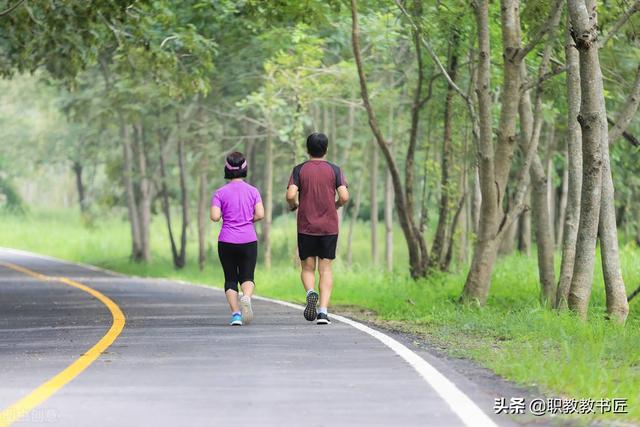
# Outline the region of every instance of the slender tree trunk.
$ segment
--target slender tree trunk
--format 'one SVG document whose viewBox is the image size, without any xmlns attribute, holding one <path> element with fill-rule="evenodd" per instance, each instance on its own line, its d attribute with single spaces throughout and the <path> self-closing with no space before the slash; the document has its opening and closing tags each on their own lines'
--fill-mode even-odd
<svg viewBox="0 0 640 427">
<path fill-rule="evenodd" d="M 542 303 L 551 307 L 555 306 L 556 288 L 557 290 L 554 266 L 554 239 L 552 214 L 550 206 L 548 178 L 537 151 L 543 120 L 543 84 L 539 83 L 536 88 L 535 107 L 532 109 L 530 90 L 525 91 L 520 98 L 519 110 L 523 141 L 520 145 L 528 147 L 527 150 L 537 150 L 533 153 L 530 175 L 532 183 L 533 219 L 535 223 L 535 229 L 538 257 L 539 278 L 541 285 L 541 299 Z M 548 73 L 555 31 L 559 25 L 562 10 L 559 7 L 551 18 L 549 30 L 549 40 L 545 45 L 537 76 L 538 80 Z M 521 64 L 521 76 L 523 80 L 527 80 L 527 69 L 524 60 Z M 553 145 L 553 137 L 550 137 L 548 148 L 548 159 Z M 554 134 L 553 124 L 550 133 Z M 550 165 L 550 159 L 546 162 Z"/>
<path fill-rule="evenodd" d="M 138 157 L 138 166 L 140 177 L 140 202 L 138 206 L 139 210 L 139 219 L 141 235 L 142 251 L 142 261 L 147 262 L 151 261 L 150 242 L 150 233 L 152 192 L 151 183 L 147 171 L 147 165 L 144 129 L 141 123 L 136 128 L 137 153 Z"/>
<path fill-rule="evenodd" d="M 578 119 L 582 129 L 582 144 L 583 168 L 580 218 L 576 246 L 574 268 L 568 298 L 568 306 L 580 316 L 586 318 L 590 299 L 595 261 L 595 252 L 598 229 L 602 188 L 602 144 L 603 134 L 607 129 L 602 125 L 607 121 L 601 98 L 603 94 L 602 77 L 599 62 L 597 42 L 597 23 L 594 15 L 590 16 L 590 11 L 583 0 L 567 0 L 572 29 L 572 35 L 579 53 L 579 60 L 581 91 L 581 104 Z"/>
<path fill-rule="evenodd" d="M 351 212 L 351 216 L 348 233 L 347 250 L 347 264 L 350 268 L 352 266 L 353 246 L 353 237 L 355 228 L 360 210 L 362 199 L 362 195 L 364 191 L 363 187 L 365 180 L 365 167 L 360 171 L 357 185 L 355 197 L 355 202 Z"/>
<path fill-rule="evenodd" d="M 121 125 L 121 134 L 123 145 L 123 165 L 124 169 L 123 178 L 125 189 L 130 224 L 131 228 L 132 246 L 132 250 L 131 259 L 136 262 L 140 262 L 143 258 L 142 253 L 142 247 L 140 227 L 138 212 L 138 208 L 136 200 L 133 182 L 133 157 L 129 127 L 123 123 Z"/>
<path fill-rule="evenodd" d="M 183 268 L 186 264 L 187 227 L 189 222 L 188 215 L 188 194 L 186 184 L 186 172 L 184 154 L 184 142 L 182 136 L 178 135 L 178 155 L 179 177 L 181 197 L 182 222 L 180 248 L 179 255 L 176 264 L 176 268 Z"/>
<path fill-rule="evenodd" d="M 443 139 L 441 155 L 441 172 L 440 189 L 439 212 L 438 222 L 431 250 L 431 255 L 429 261 L 429 267 L 433 268 L 437 267 L 443 270 L 446 253 L 446 227 L 448 222 L 449 206 L 449 177 L 450 161 L 452 146 L 453 103 L 454 89 L 452 85 L 448 84 L 444 108 L 444 122 Z M 457 75 L 459 35 L 454 31 L 451 42 L 448 69 L 449 76 L 454 83 Z"/>
<path fill-rule="evenodd" d="M 554 248 L 551 228 L 547 194 L 547 179 L 542 161 L 537 153 L 533 157 L 530 173 L 532 184 L 531 188 L 532 208 L 532 215 L 535 226 L 535 233 L 537 246 L 539 278 L 541 286 L 541 299 L 543 303 L 553 305 L 555 299 L 556 289 L 554 266 Z M 542 124 L 541 93 L 539 93 L 536 102 L 535 117 L 531 103 L 530 92 L 526 91 L 521 98 L 519 108 L 523 142 L 522 146 L 536 146 L 534 139 L 540 138 L 540 129 Z M 526 77 L 526 66 L 522 65 L 523 78 Z M 539 75 L 544 75 L 542 67 Z"/>
<path fill-rule="evenodd" d="M 359 80 L 362 100 L 369 120 L 369 124 L 379 148 L 382 152 L 392 177 L 395 196 L 395 205 L 399 224 L 403 232 L 409 255 L 410 273 L 414 279 L 426 275 L 425 264 L 427 253 L 426 244 L 415 223 L 413 216 L 412 204 L 406 201 L 411 198 L 411 194 L 406 194 L 403 190 L 400 174 L 394 159 L 388 148 L 387 143 L 379 127 L 375 113 L 370 103 L 367 84 L 360 49 L 359 28 L 357 6 L 357 0 L 351 0 L 352 32 L 352 44 Z M 414 96 L 414 106 L 416 98 Z M 412 123 L 416 123 L 412 118 Z"/>
<path fill-rule="evenodd" d="M 344 154 L 341 158 L 341 163 L 346 164 L 349 158 L 351 152 L 353 148 L 354 141 L 355 119 L 355 107 L 353 103 L 350 103 L 348 110 L 347 125 L 346 146 L 344 152 Z M 339 223 L 342 224 L 343 216 L 346 209 L 339 209 L 338 212 Z"/>
<path fill-rule="evenodd" d="M 262 241 L 264 249 L 264 264 L 266 269 L 270 269 L 272 264 L 271 237 L 271 231 L 273 212 L 273 136 L 269 129 L 267 137 L 265 150 L 266 154 L 265 165 L 266 169 L 265 178 L 265 196 L 264 200 L 265 210 L 265 217 L 262 223 Z"/>
<path fill-rule="evenodd" d="M 541 298 L 544 304 L 548 304 L 553 308 L 556 295 L 556 282 L 554 268 L 554 245 L 550 214 L 547 203 L 547 180 L 542 163 L 539 156 L 535 156 L 531 167 L 532 175 L 532 189 L 533 209 L 532 215 L 535 226 L 535 230 L 538 258 L 539 278 L 541 285 Z"/>
<path fill-rule="evenodd" d="M 371 237 L 371 249 L 372 265 L 377 266 L 379 261 L 379 250 L 377 230 L 378 226 L 378 206 L 377 187 L 379 162 L 378 161 L 378 151 L 375 146 L 372 149 L 372 158 L 370 180 L 370 215 Z"/>
<path fill-rule="evenodd" d="M 393 198 L 394 196 L 391 176 L 387 171 L 385 183 L 385 199 L 384 203 L 385 207 L 384 213 L 385 223 L 385 262 L 387 271 L 393 271 Z"/>
<path fill-rule="evenodd" d="M 339 158 L 339 149 L 337 133 L 336 109 L 335 105 L 331 105 L 330 110 L 330 123 L 328 129 L 330 132 L 330 142 L 332 145 L 332 151 L 331 149 L 333 163 L 337 163 Z"/>
<path fill-rule="evenodd" d="M 468 255 L 471 224 L 470 220 L 471 216 L 470 204 L 470 192 L 466 191 L 465 195 L 464 208 L 461 213 L 459 221 L 464 228 L 460 234 L 459 247 L 457 259 L 457 266 L 460 267 L 466 268 L 468 263 Z M 465 182 L 465 186 L 462 188 L 467 188 L 468 182 Z"/>
<path fill-rule="evenodd" d="M 518 248 L 519 252 L 528 256 L 530 255 L 531 247 L 531 213 L 530 209 L 526 209 L 521 213 L 518 223 L 519 232 L 518 241 Z M 531 195 L 529 190 L 526 197 L 528 206 L 532 205 L 531 204 Z"/>
<path fill-rule="evenodd" d="M 568 199 L 569 183 L 569 174 L 567 165 L 565 165 L 563 169 L 562 180 L 560 189 L 559 206 L 559 211 L 557 217 L 556 224 L 556 247 L 561 246 L 561 242 L 563 242 L 564 236 L 564 226 L 565 222 Z M 566 150 L 564 155 L 565 159 L 568 158 L 568 154 Z"/>
<path fill-rule="evenodd" d="M 555 218 L 557 213 L 556 204 L 555 189 L 553 185 L 553 176 L 554 172 L 553 161 L 553 151 L 555 148 L 555 123 L 551 122 L 549 125 L 547 148 L 545 158 L 546 172 L 545 170 L 547 190 L 547 202 L 549 209 L 549 213 L 551 232 L 551 237 L 555 248 L 556 241 L 555 240 L 556 231 L 555 224 Z M 542 87 L 541 83 L 538 87 Z"/>
<path fill-rule="evenodd" d="M 514 221 L 505 231 L 504 236 L 501 241 L 499 246 L 498 253 L 501 256 L 507 256 L 513 253 L 516 245 L 516 241 L 518 228 L 518 221 Z"/>
<path fill-rule="evenodd" d="M 198 214 L 197 218 L 198 222 L 198 252 L 199 250 L 198 260 L 199 270 L 204 270 L 206 263 L 206 227 L 208 223 L 207 217 L 208 197 L 207 186 L 208 188 L 207 171 L 207 162 L 203 160 L 198 180 L 199 187 L 198 192 Z"/>
<path fill-rule="evenodd" d="M 393 198 L 393 184 L 392 177 L 387 169 L 384 188 L 384 210 L 385 232 L 385 263 L 386 271 L 391 272 L 393 269 Z M 388 113 L 388 144 L 390 153 L 394 153 L 394 149 L 393 145 L 394 139 L 394 110 L 393 105 L 390 105 Z M 390 75 L 389 80 L 390 86 L 392 82 L 392 79 Z"/>
<path fill-rule="evenodd" d="M 580 112 L 581 98 L 579 61 L 578 52 L 570 32 L 571 24 L 568 15 L 565 43 L 567 102 L 567 158 L 568 184 L 567 205 L 564 222 L 560 276 L 556 300 L 556 308 L 566 309 L 569 292 L 573 275 L 580 213 L 582 180 L 582 140 L 581 129 L 577 120 Z"/>
<path fill-rule="evenodd" d="M 479 171 L 477 165 L 473 169 L 474 183 L 473 188 L 471 208 L 471 219 L 472 229 L 473 233 L 478 234 L 480 212 L 480 208 L 482 200 L 481 188 L 480 187 Z"/>
<path fill-rule="evenodd" d="M 160 177 L 161 187 L 162 207 L 163 213 L 165 217 L 170 243 L 172 258 L 174 265 L 175 266 L 179 257 L 177 247 L 173 233 L 172 226 L 169 197 L 166 179 L 166 171 L 164 155 L 161 139 L 161 136 L 159 139 L 160 144 L 159 155 Z"/>
<path fill-rule="evenodd" d="M 454 239 L 456 234 L 456 230 L 457 226 L 460 221 L 461 217 L 464 213 L 464 204 L 466 197 L 466 189 L 462 188 L 463 192 L 457 204 L 456 210 L 453 217 L 450 225 L 449 236 L 446 247 L 445 251 L 445 255 L 441 267 L 441 271 L 448 271 L 450 267 L 453 257 Z M 461 241 L 461 249 L 463 244 L 466 244 L 462 238 Z"/>
<path fill-rule="evenodd" d="M 86 207 L 85 188 L 83 180 L 83 168 L 82 164 L 78 161 L 74 161 L 72 167 L 75 177 L 76 184 L 76 188 L 78 193 L 78 199 L 80 210 L 82 213 L 86 212 Z"/>
<path fill-rule="evenodd" d="M 256 167 L 255 150 L 255 146 L 256 146 L 254 138 L 246 138 L 244 145 L 244 153 L 248 163 L 248 174 L 246 182 L 253 185 L 255 183 L 254 172 L 254 168 Z M 246 135 L 252 135 L 256 130 L 254 125 L 250 122 L 245 122 L 243 129 Z"/>
</svg>

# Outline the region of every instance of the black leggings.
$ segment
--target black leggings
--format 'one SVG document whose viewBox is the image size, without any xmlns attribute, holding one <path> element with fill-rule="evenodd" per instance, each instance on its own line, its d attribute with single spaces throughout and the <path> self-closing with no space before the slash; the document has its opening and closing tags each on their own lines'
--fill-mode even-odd
<svg viewBox="0 0 640 427">
<path fill-rule="evenodd" d="M 225 281 L 225 292 L 230 289 L 238 292 L 238 284 L 249 281 L 254 282 L 254 274 L 257 258 L 257 241 L 248 243 L 238 244 L 222 242 L 218 242 L 218 254 L 224 271 Z"/>
</svg>

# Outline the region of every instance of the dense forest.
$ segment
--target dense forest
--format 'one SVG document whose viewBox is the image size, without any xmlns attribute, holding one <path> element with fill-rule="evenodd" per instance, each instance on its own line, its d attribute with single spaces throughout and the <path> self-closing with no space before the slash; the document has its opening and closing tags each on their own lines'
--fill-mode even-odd
<svg viewBox="0 0 640 427">
<path fill-rule="evenodd" d="M 345 169 L 352 201 L 340 211 L 341 228 L 340 259 L 350 266 L 357 223 L 366 220 L 371 228 L 370 253 L 374 268 L 408 273 L 414 280 L 449 271 L 468 271 L 459 303 L 484 305 L 488 299 L 495 260 L 516 251 L 537 258 L 541 302 L 550 308 L 569 309 L 586 318 L 593 286 L 606 288 L 606 317 L 624 323 L 629 311 L 628 294 L 620 264 L 620 246 L 640 245 L 640 123 L 635 118 L 640 100 L 640 0 L 507 0 L 233 1 L 103 0 L 79 2 L 13 0 L 0 13 L 0 70 L 3 76 L 0 110 L 0 190 L 4 210 L 29 215 L 23 187 L 40 168 L 72 176 L 77 206 L 88 226 L 114 214 L 126 217 L 130 227 L 131 259 L 142 264 L 152 259 L 151 240 L 163 238 L 150 232 L 153 217 L 163 218 L 168 232 L 166 248 L 178 270 L 194 259 L 204 268 L 210 239 L 208 212 L 212 190 L 223 183 L 222 166 L 227 152 L 240 150 L 249 158 L 249 182 L 261 190 L 267 212 L 260 227 L 261 269 L 292 262 L 295 254 L 277 258 L 272 250 L 273 222 L 288 214 L 283 194 L 293 166 L 306 158 L 304 137 L 315 130 L 326 133 L 330 141 L 328 158 Z M 408 257 L 394 257 L 394 233 L 401 233 Z M 601 262 L 604 282 L 594 282 L 594 268 Z M 189 232 L 197 235 L 198 247 L 187 246 Z"/>
</svg>

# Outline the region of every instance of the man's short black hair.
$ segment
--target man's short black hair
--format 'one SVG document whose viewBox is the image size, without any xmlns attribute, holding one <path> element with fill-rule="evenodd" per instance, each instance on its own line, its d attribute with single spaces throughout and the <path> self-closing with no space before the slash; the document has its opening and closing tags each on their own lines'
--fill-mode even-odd
<svg viewBox="0 0 640 427">
<path fill-rule="evenodd" d="M 226 158 L 226 162 L 224 170 L 224 175 L 225 179 L 229 179 L 242 178 L 247 177 L 247 173 L 248 169 L 247 162 L 243 154 L 239 152 L 231 152 Z"/>
<path fill-rule="evenodd" d="M 321 133 L 314 132 L 307 137 L 307 150 L 310 156 L 316 158 L 321 158 L 326 154 L 328 146 L 328 138 L 325 134 Z"/>
</svg>

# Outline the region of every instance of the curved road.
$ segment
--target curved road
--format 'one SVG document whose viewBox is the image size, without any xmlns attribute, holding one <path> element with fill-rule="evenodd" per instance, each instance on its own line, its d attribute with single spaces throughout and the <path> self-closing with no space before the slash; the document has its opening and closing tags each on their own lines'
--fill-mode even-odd
<svg viewBox="0 0 640 427">
<path fill-rule="evenodd" d="M 511 425 L 510 419 L 490 414 L 492 407 L 487 397 L 471 409 L 462 401 L 454 409 L 408 362 L 376 338 L 341 321 L 325 327 L 306 322 L 298 309 L 262 300 L 254 301 L 255 321 L 250 327 L 228 327 L 228 309 L 222 292 L 168 281 L 127 277 L 56 260 L 0 249 L 0 410 L 6 424 L 7 409 L 74 362 L 106 335 L 114 320 L 105 304 L 83 290 L 58 281 L 35 277 L 8 267 L 7 262 L 52 277 L 65 277 L 94 289 L 114 301 L 126 316 L 126 325 L 115 341 L 89 367 L 14 424 L 18 425 L 111 426 L 436 426 L 493 425 L 489 418 L 476 417 L 477 423 L 469 423 L 469 411 L 481 409 L 498 425 Z M 408 351 L 420 364 L 425 360 Z M 474 387 L 463 382 L 457 386 L 469 389 Z"/>
</svg>

